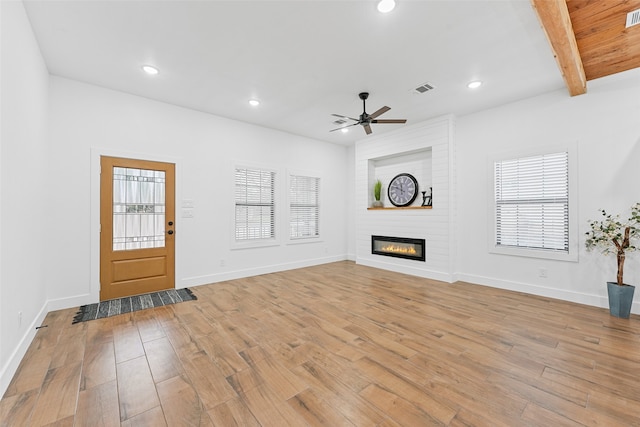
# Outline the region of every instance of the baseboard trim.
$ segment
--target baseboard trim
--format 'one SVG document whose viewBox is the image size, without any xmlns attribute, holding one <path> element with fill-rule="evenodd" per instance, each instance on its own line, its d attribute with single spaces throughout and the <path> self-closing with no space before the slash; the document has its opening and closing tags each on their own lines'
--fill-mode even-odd
<svg viewBox="0 0 640 427">
<path fill-rule="evenodd" d="M 36 327 L 40 326 L 44 320 L 48 312 L 48 302 L 45 302 L 37 315 L 26 330 L 25 333 L 14 350 L 11 354 L 6 364 L 2 368 L 0 372 L 0 396 L 4 395 L 21 362 L 33 340 L 37 331 Z"/>
<path fill-rule="evenodd" d="M 457 273 L 455 276 L 457 280 L 479 285 L 525 293 L 577 303 L 602 308 L 608 308 L 608 298 L 605 293 L 604 296 L 552 288 L 529 284 L 521 282 L 503 280 L 482 276 Z M 634 301 L 631 312 L 634 314 L 640 314 L 640 301 Z M 604 287 L 605 291 L 606 294 L 606 287 Z"/>
<path fill-rule="evenodd" d="M 347 255 L 336 256 L 313 259 L 306 260 L 289 263 L 276 264 L 247 269 L 237 270 L 207 275 L 185 278 L 181 280 L 181 287 L 197 286 L 225 281 L 238 279 L 260 275 L 301 268 L 347 260 Z"/>
<path fill-rule="evenodd" d="M 63 298 L 56 299 L 48 301 L 47 306 L 48 311 L 53 311 L 71 308 L 94 303 L 99 301 L 93 301 L 91 294 L 84 294 L 71 297 Z"/>
</svg>

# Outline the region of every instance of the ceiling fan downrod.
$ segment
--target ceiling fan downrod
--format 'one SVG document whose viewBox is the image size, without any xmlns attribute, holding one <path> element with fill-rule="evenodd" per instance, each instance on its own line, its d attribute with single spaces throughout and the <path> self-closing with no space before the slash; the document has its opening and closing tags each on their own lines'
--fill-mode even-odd
<svg viewBox="0 0 640 427">
<path fill-rule="evenodd" d="M 364 126 L 365 125 L 370 124 L 370 120 L 371 120 L 369 116 L 366 112 L 366 100 L 368 99 L 369 93 L 367 92 L 361 92 L 358 97 L 362 100 L 363 104 L 363 112 L 360 116 L 360 124 Z"/>
</svg>

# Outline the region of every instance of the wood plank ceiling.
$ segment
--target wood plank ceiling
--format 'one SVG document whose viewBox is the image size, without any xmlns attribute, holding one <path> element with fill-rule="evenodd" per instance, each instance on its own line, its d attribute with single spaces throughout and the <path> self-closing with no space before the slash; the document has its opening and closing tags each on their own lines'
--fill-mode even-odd
<svg viewBox="0 0 640 427">
<path fill-rule="evenodd" d="M 625 29 L 627 13 L 640 9 L 640 0 L 625 0 L 621 1 L 605 0 L 531 0 L 546 33 L 568 89 L 569 93 L 573 96 L 585 93 L 587 81 L 639 67 L 640 67 L 640 24 Z"/>
</svg>

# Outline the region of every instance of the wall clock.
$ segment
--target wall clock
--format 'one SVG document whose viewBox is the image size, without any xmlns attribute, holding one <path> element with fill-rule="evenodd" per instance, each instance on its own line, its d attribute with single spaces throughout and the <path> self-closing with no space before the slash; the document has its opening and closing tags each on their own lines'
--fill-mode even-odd
<svg viewBox="0 0 640 427">
<path fill-rule="evenodd" d="M 388 188 L 388 198 L 393 205 L 399 207 L 403 207 L 411 205 L 417 197 L 418 189 L 418 182 L 413 175 L 406 173 L 401 173 L 394 177 L 391 181 Z"/>
</svg>

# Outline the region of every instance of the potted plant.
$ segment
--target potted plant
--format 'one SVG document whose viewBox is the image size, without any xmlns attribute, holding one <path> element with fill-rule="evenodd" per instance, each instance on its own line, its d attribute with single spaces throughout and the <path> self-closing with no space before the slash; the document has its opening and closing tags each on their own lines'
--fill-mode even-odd
<svg viewBox="0 0 640 427">
<path fill-rule="evenodd" d="M 634 251 L 639 248 L 632 243 L 640 236 L 640 202 L 631 207 L 631 216 L 622 222 L 619 215 L 612 215 L 602 210 L 602 219 L 589 221 L 591 230 L 586 232 L 587 238 L 585 243 L 587 250 L 600 249 L 603 254 L 615 254 L 617 259 L 617 282 L 607 282 L 610 312 L 614 317 L 629 318 L 635 287 L 624 283 L 623 276 L 626 253 Z"/>
<path fill-rule="evenodd" d="M 373 207 L 383 207 L 383 203 L 381 200 L 381 195 L 382 183 L 379 179 L 375 181 L 374 188 L 374 198 Z"/>
</svg>

